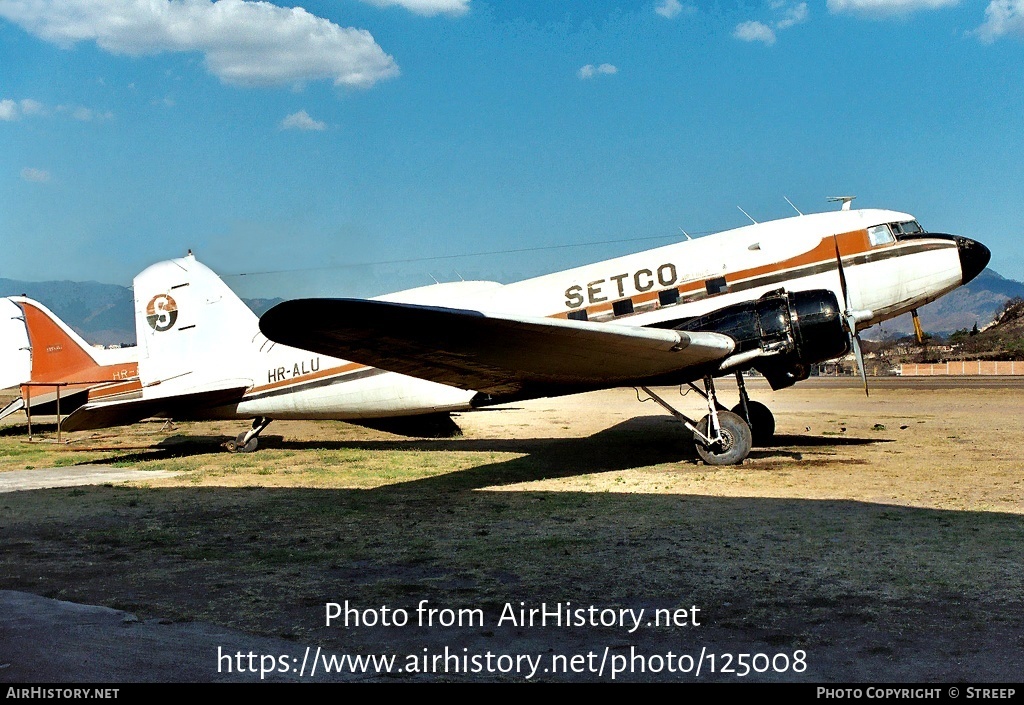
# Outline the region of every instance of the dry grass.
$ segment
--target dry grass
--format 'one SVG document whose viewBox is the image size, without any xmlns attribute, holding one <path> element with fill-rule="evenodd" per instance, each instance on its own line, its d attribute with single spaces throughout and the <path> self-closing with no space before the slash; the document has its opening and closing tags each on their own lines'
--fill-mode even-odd
<svg viewBox="0 0 1024 705">
<path fill-rule="evenodd" d="M 70 448 L 27 444 L 8 431 L 0 433 L 0 471 L 88 461 L 187 472 L 178 478 L 125 485 L 0 494 L 0 586 L 178 619 L 199 619 L 336 647 L 488 642 L 528 650 L 591 643 L 595 635 L 576 632 L 341 632 L 323 627 L 323 602 L 350 600 L 365 605 L 413 607 L 423 598 L 437 605 L 481 607 L 492 617 L 506 600 L 659 607 L 701 605 L 708 626 L 695 634 L 646 634 L 647 649 L 685 642 L 809 649 L 822 670 L 854 678 L 897 673 L 914 653 L 933 670 L 912 670 L 916 679 L 943 678 L 942 661 L 969 652 L 1019 672 L 1024 631 L 1024 487 L 1018 457 L 1024 434 L 1018 424 L 1022 396 L 1015 390 L 876 390 L 869 401 L 855 391 L 811 388 L 756 393 L 778 413 L 780 440 L 738 468 L 699 466 L 679 427 L 625 390 L 523 404 L 519 410 L 464 415 L 462 438 L 439 441 L 408 440 L 343 424 L 323 422 L 274 423 L 256 455 L 226 455 L 218 446 L 244 427 L 239 423 L 181 424 L 167 443 L 156 424 L 142 424 L 117 437 L 74 436 Z M 74 447 L 119 444 L 135 449 L 83 451 Z M 970 671 L 1003 680 L 1004 671 Z"/>
</svg>

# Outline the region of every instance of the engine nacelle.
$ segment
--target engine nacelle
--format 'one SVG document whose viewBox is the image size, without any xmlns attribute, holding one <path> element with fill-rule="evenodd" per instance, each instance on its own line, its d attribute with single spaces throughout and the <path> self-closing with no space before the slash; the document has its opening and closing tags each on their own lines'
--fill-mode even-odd
<svg viewBox="0 0 1024 705">
<path fill-rule="evenodd" d="M 693 318 L 671 321 L 671 327 L 678 330 L 716 332 L 730 336 L 736 343 L 734 355 L 760 350 L 761 355 L 753 358 L 747 366 L 756 369 L 766 377 L 774 390 L 787 387 L 809 376 L 811 364 L 843 356 L 850 351 L 849 339 L 843 324 L 840 307 L 834 292 L 827 290 L 788 292 L 779 290 L 767 293 L 755 301 L 736 304 Z"/>
</svg>

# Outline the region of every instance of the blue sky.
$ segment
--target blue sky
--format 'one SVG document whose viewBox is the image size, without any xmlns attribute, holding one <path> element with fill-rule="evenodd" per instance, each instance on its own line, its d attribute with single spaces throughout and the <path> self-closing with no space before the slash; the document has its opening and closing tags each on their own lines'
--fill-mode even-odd
<svg viewBox="0 0 1024 705">
<path fill-rule="evenodd" d="M 145 265 L 192 250 L 246 296 L 367 295 L 459 277 L 513 280 L 668 243 L 684 228 L 693 235 L 747 224 L 737 204 L 760 221 L 794 214 L 784 195 L 806 212 L 828 209 L 827 195 L 856 194 L 855 206 L 911 211 L 929 230 L 975 236 L 993 249 L 992 267 L 1006 276 L 1024 280 L 1024 0 L 857 0 L 738 2 L 486 2 L 482 0 L 339 0 L 308 2 L 301 9 L 253 1 L 0 0 L 0 277 L 32 280 L 75 279 L 127 284 Z"/>
</svg>

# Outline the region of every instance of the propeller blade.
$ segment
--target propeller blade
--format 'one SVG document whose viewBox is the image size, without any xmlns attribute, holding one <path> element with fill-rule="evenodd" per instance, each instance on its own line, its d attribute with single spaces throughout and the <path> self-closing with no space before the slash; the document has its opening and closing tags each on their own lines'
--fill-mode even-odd
<svg viewBox="0 0 1024 705">
<path fill-rule="evenodd" d="M 861 377 L 866 396 L 869 396 L 868 386 L 859 335 L 857 331 L 853 308 L 849 297 L 849 293 L 837 237 L 833 236 L 837 262 L 838 272 L 845 310 L 843 319 L 846 325 L 851 347 L 854 353 L 858 371 Z"/>
<path fill-rule="evenodd" d="M 843 297 L 844 306 L 847 313 L 853 309 L 849 297 L 847 283 L 838 243 L 837 237 L 833 236 L 841 290 Z"/>
<path fill-rule="evenodd" d="M 859 335 L 855 333 L 853 333 L 850 338 L 858 369 L 862 382 L 866 396 L 869 396 L 869 391 L 866 376 L 866 370 L 864 364 Z"/>
</svg>

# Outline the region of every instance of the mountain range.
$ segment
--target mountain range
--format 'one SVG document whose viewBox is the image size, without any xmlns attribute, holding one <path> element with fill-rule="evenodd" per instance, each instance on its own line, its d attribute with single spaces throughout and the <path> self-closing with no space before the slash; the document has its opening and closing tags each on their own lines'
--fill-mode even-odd
<svg viewBox="0 0 1024 705">
<path fill-rule="evenodd" d="M 0 296 L 25 295 L 44 304 L 90 343 L 104 345 L 134 343 L 135 337 L 132 288 L 124 286 L 91 282 L 58 281 L 29 282 L 0 278 Z M 1024 296 L 1024 283 L 1003 277 L 991 269 L 986 269 L 967 285 L 920 309 L 921 326 L 930 334 L 943 336 L 960 329 L 984 326 L 992 321 L 1007 300 Z M 864 338 L 879 339 L 910 334 L 914 329 L 909 313 L 865 331 Z M 258 316 L 283 299 L 277 298 L 242 299 Z"/>
</svg>

